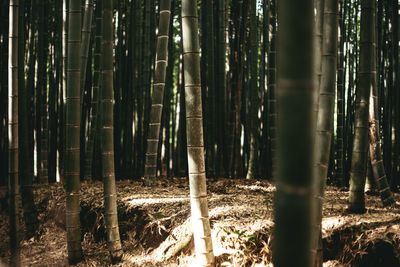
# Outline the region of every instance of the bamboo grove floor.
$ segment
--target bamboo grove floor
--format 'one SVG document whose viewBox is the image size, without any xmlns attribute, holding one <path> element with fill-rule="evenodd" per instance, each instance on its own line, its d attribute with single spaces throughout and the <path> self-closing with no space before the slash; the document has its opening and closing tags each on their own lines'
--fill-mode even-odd
<svg viewBox="0 0 400 267">
<path fill-rule="evenodd" d="M 125 253 L 121 263 L 114 266 L 190 266 L 193 259 L 193 242 L 189 220 L 190 210 L 188 181 L 184 178 L 161 178 L 155 188 L 144 187 L 141 181 L 117 181 L 119 222 L 122 242 Z M 208 179 L 208 190 L 211 226 L 217 266 L 267 266 L 271 259 L 271 229 L 273 225 L 273 194 L 275 187 L 266 181 L 217 179 Z M 366 195 L 367 213 L 360 215 L 346 214 L 347 190 L 328 186 L 325 194 L 323 228 L 324 266 L 400 266 L 400 194 L 394 194 L 398 206 L 390 208 L 383 208 L 378 195 Z M 21 242 L 21 255 L 23 266 L 67 266 L 67 250 L 66 246 L 64 189 L 60 183 L 56 184 L 34 186 L 35 202 L 39 212 L 40 225 L 37 236 Z M 111 266 L 104 236 L 104 218 L 102 213 L 103 199 L 103 186 L 101 182 L 87 183 L 81 185 L 81 205 L 82 243 L 85 259 L 77 266 Z M 4 193 L 0 195 L 0 266 L 9 259 L 7 198 Z"/>
</svg>

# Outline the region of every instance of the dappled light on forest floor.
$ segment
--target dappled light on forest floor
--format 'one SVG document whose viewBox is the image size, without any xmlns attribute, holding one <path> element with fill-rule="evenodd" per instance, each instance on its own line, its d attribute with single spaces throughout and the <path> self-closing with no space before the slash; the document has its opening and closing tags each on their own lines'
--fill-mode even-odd
<svg viewBox="0 0 400 267">
<path fill-rule="evenodd" d="M 191 199 L 187 198 L 150 198 L 142 199 L 144 198 L 137 199 L 135 198 L 133 199 L 128 198 L 126 199 L 129 204 L 133 206 L 142 206 L 158 204 L 164 203 L 183 202 L 187 202 Z"/>
<path fill-rule="evenodd" d="M 257 183 L 253 185 L 237 185 L 236 187 L 239 189 L 250 190 L 248 191 L 264 192 L 269 193 L 274 192 L 276 191 L 276 187 L 272 185 L 270 185 L 266 187 L 261 186 Z"/>
<path fill-rule="evenodd" d="M 190 221 L 189 186 L 186 178 L 157 179 L 157 187 L 144 187 L 140 181 L 117 181 L 119 223 L 123 248 L 125 253 L 119 266 L 194 266 L 194 248 Z M 276 187 L 267 181 L 219 179 L 209 179 L 207 188 L 213 241 L 217 265 L 222 266 L 266 266 L 270 263 L 272 255 L 271 251 L 273 219 L 273 195 Z M 341 264 L 364 266 L 383 266 L 380 262 L 391 264 L 385 266 L 398 266 L 400 251 L 400 218 L 399 207 L 383 208 L 379 197 L 375 195 L 366 195 L 367 213 L 359 215 L 347 214 L 346 207 L 348 191 L 328 186 L 324 202 L 323 237 L 325 266 L 337 266 Z M 39 211 L 40 228 L 36 237 L 21 242 L 23 264 L 33 266 L 67 266 L 67 255 L 65 225 L 65 203 L 64 190 L 61 184 L 52 184 L 44 186 L 34 185 L 35 201 Z M 103 211 L 103 184 L 99 182 L 89 183 L 84 182 L 81 187 L 81 211 L 82 243 L 85 259 L 77 266 L 111 266 L 105 239 L 105 227 Z M 0 198 L 0 239 L 0 257 L 3 262 L 8 261 L 8 227 L 7 202 Z M 400 194 L 394 194 L 396 201 L 400 200 Z M 367 261 L 379 265 L 364 265 Z M 386 255 L 384 260 L 381 255 Z"/>
</svg>

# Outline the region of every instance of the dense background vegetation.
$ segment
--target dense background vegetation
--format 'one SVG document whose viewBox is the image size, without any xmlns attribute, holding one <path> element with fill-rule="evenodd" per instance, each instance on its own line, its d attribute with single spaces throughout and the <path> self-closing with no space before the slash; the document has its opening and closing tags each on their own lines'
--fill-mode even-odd
<svg viewBox="0 0 400 267">
<path fill-rule="evenodd" d="M 28 231 L 34 231 L 36 222 L 32 198 L 32 183 L 51 183 L 65 180 L 66 190 L 71 197 L 66 214 L 80 214 L 70 204 L 77 201 L 79 180 L 104 180 L 111 214 L 115 214 L 115 179 L 144 179 L 145 185 L 153 185 L 155 175 L 169 177 L 204 175 L 208 177 L 242 178 L 275 180 L 281 183 L 285 172 L 276 168 L 278 163 L 285 170 L 300 163 L 316 165 L 313 181 L 309 171 L 304 187 L 316 185 L 319 199 L 323 197 L 325 182 L 341 186 L 350 186 L 349 210 L 356 213 L 365 212 L 364 195 L 365 176 L 368 187 L 378 186 L 384 206 L 394 203 L 391 191 L 398 191 L 400 160 L 399 26 L 398 0 L 375 0 L 304 1 L 313 4 L 314 14 L 305 9 L 307 25 L 299 25 L 298 31 L 285 22 L 291 8 L 277 0 L 223 0 L 197 1 L 185 7 L 185 1 L 128 0 L 122 1 L 62 1 L 36 0 L 2 1 L 0 6 L 0 186 L 6 186 L 10 172 L 11 197 L 17 194 L 18 170 Z M 313 89 L 301 106 L 297 106 L 296 97 L 292 101 L 294 112 L 290 117 L 282 97 L 282 80 L 299 79 L 310 82 Z M 289 141 L 280 146 L 278 133 L 293 132 L 308 148 L 299 149 L 309 155 L 293 152 L 299 161 L 293 160 L 284 147 Z M 120 251 L 118 225 L 110 214 L 108 228 L 116 230 L 109 241 L 115 243 L 114 253 Z M 19 17 L 10 16 L 13 5 L 19 5 Z M 317 217 L 312 226 L 320 230 L 321 218 Z M 197 22 L 190 19 L 197 16 L 199 12 L 199 34 L 197 39 Z M 285 45 L 287 40 L 298 45 L 291 50 Z M 292 119 L 291 127 L 278 120 Z M 76 230 L 80 227 L 78 223 L 66 227 Z M 297 71 L 290 75 L 291 62 Z M 306 114 L 313 109 L 313 120 Z M 303 52 L 305 60 L 297 62 Z M 196 198 L 207 193 L 200 190 Z M 313 44 L 305 42 L 312 36 Z M 297 89 L 307 85 L 294 84 Z M 185 29 L 189 41 L 184 40 Z M 291 53 L 300 56 L 286 57 Z M 321 210 L 321 200 L 316 203 Z M 310 130 L 307 135 L 302 129 Z"/>
<path fill-rule="evenodd" d="M 250 166 L 248 177 L 270 179 L 272 175 L 272 157 L 274 149 L 274 123 L 275 105 L 274 98 L 276 9 L 274 1 L 232 1 L 204 1 L 199 5 L 200 19 L 202 89 L 207 176 L 224 177 L 245 177 Z M 20 45 L 21 59 L 20 85 L 24 94 L 20 95 L 23 121 L 21 128 L 26 136 L 21 143 L 27 151 L 23 164 L 28 175 L 37 182 L 54 181 L 63 175 L 64 142 L 65 84 L 63 72 L 63 43 L 63 8 L 61 2 L 48 3 L 44 1 L 21 1 Z M 146 145 L 148 134 L 159 12 L 158 4 L 154 1 L 117 1 L 114 6 L 115 31 L 114 46 L 114 135 L 115 167 L 117 179 L 133 178 L 137 179 L 143 176 Z M 355 91 L 357 83 L 359 63 L 360 21 L 360 1 L 342 0 L 339 9 L 339 21 L 337 83 L 335 109 L 334 132 L 328 173 L 331 180 L 348 182 L 354 126 Z M 397 123 L 399 112 L 398 82 L 395 75 L 398 71 L 398 2 L 393 0 L 377 1 L 377 67 L 380 127 L 385 168 L 392 190 L 398 183 L 399 128 Z M 171 1 L 171 24 L 168 63 L 158 150 L 157 170 L 160 175 L 177 176 L 186 175 L 185 121 L 182 116 L 184 110 L 182 90 L 183 79 L 181 49 L 180 1 Z M 99 12 L 96 4 L 91 21 L 86 21 L 88 46 L 87 67 L 82 69 L 81 160 L 82 179 L 99 178 L 99 156 L 98 146 L 91 144 L 97 112 L 96 71 L 100 62 L 96 61 L 96 18 Z M 1 132 L 1 184 L 6 185 L 7 169 L 7 129 L 6 125 L 8 30 L 8 1 L 2 1 L 1 54 Z"/>
</svg>

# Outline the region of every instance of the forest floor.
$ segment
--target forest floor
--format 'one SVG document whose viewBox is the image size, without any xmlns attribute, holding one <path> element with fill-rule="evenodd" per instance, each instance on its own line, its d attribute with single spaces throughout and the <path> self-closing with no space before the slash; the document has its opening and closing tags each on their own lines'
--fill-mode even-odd
<svg viewBox="0 0 400 267">
<path fill-rule="evenodd" d="M 190 206 L 188 180 L 183 178 L 158 179 L 158 185 L 152 188 L 144 187 L 141 181 L 117 181 L 119 222 L 124 254 L 122 262 L 114 266 L 193 266 L 193 241 L 190 228 Z M 273 194 L 276 188 L 266 181 L 217 179 L 208 179 L 208 194 L 213 243 L 218 266 L 267 266 L 271 259 L 271 229 L 273 225 Z M 366 195 L 367 213 L 359 215 L 346 213 L 347 191 L 328 185 L 325 196 L 323 215 L 323 230 L 324 266 L 400 266 L 400 194 L 395 194 L 396 207 L 383 208 L 378 195 Z M 23 266 L 67 266 L 67 255 L 65 221 L 65 195 L 62 184 L 34 185 L 35 202 L 38 208 L 40 224 L 37 236 L 21 242 L 21 255 Z M 108 254 L 104 231 L 103 202 L 103 187 L 101 182 L 81 184 L 81 209 L 82 241 L 84 260 L 76 266 L 110 266 L 111 262 Z M 0 194 L 0 266 L 9 260 L 7 201 L 4 194 Z"/>
</svg>

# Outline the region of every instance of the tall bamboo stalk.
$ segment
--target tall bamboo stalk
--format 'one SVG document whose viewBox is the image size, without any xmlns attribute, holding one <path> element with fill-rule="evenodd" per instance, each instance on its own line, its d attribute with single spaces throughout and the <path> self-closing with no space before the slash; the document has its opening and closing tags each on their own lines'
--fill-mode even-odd
<svg viewBox="0 0 400 267">
<path fill-rule="evenodd" d="M 375 85 L 374 88 L 371 88 L 370 104 L 369 119 L 370 124 L 369 133 L 370 137 L 369 146 L 369 154 L 372 167 L 372 171 L 376 186 L 378 186 L 383 206 L 388 206 L 394 204 L 395 202 L 387 180 L 385 169 L 383 164 L 382 153 L 380 146 L 379 122 L 377 114 L 378 108 L 377 90 Z"/>
<path fill-rule="evenodd" d="M 48 134 L 49 136 L 48 127 L 48 113 L 47 74 L 48 48 L 48 21 L 46 20 L 47 4 L 45 0 L 40 2 L 39 7 L 39 23 L 38 42 L 39 50 L 38 54 L 37 91 L 37 129 L 37 148 L 38 158 L 37 162 L 38 166 L 39 182 L 42 183 L 48 183 Z"/>
<path fill-rule="evenodd" d="M 226 48 L 226 39 L 225 32 L 226 24 L 225 26 L 226 15 L 225 4 L 226 0 L 217 0 L 218 19 L 217 42 L 217 51 L 216 58 L 217 62 L 216 75 L 216 79 L 215 102 L 216 122 L 220 127 L 216 127 L 217 148 L 216 159 L 216 175 L 224 177 L 226 170 L 225 168 L 227 160 L 226 147 L 226 137 L 225 139 L 227 125 L 226 120 Z"/>
<path fill-rule="evenodd" d="M 25 127 L 24 116 L 26 116 L 27 121 L 27 127 L 23 129 L 25 129 L 26 134 L 28 134 L 28 158 L 32 159 L 34 156 L 34 133 L 33 120 L 34 114 L 33 95 L 34 91 L 35 71 L 36 53 L 34 53 L 34 49 L 37 44 L 35 40 L 36 25 L 33 23 L 30 28 L 29 33 L 29 47 L 27 63 L 28 65 L 28 69 L 26 75 L 26 85 L 25 90 L 27 101 L 25 108 L 27 108 L 27 112 L 20 118 L 22 123 L 21 127 Z M 26 169 L 22 171 L 21 183 L 22 181 L 22 189 L 24 186 L 24 181 L 25 175 L 22 173 L 26 171 L 30 172 L 33 180 L 34 172 L 34 166 L 35 162 L 32 162 L 29 167 L 23 169 Z M 35 9 L 35 5 L 30 5 L 29 13 L 34 15 Z M 24 101 L 23 94 L 19 97 Z M 22 133 L 22 139 L 24 139 L 25 133 Z M 24 148 L 22 147 L 21 153 L 24 153 Z M 26 104 L 23 101 L 21 104 L 22 105 Z M 20 113 L 24 112 L 21 108 Z M 21 46 L 26 44 L 24 42 Z M 22 74 L 23 77 L 26 74 Z"/>
<path fill-rule="evenodd" d="M 278 103 L 277 140 L 277 190 L 275 196 L 275 224 L 274 229 L 273 260 L 274 266 L 311 266 L 311 256 L 310 251 L 312 227 L 313 209 L 312 201 L 314 180 L 313 176 L 314 132 L 314 111 L 313 107 L 314 95 L 313 60 L 314 53 L 313 48 L 313 33 L 314 27 L 313 0 L 294 1 L 288 0 L 280 0 L 278 6 L 279 12 L 278 67 L 277 99 Z"/>
<path fill-rule="evenodd" d="M 262 44 L 261 53 L 262 57 L 260 67 L 261 71 L 260 80 L 260 85 L 262 89 L 263 95 L 262 127 L 261 140 L 263 140 L 260 145 L 260 162 L 268 163 L 270 159 L 270 143 L 268 142 L 269 134 L 269 105 L 268 107 L 269 92 L 267 86 L 268 79 L 267 70 L 267 65 L 269 41 L 269 0 L 263 0 L 263 4 L 262 33 Z M 265 178 L 270 179 L 269 172 L 269 164 L 261 164 L 260 171 L 261 171 L 260 175 Z"/>
<path fill-rule="evenodd" d="M 20 266 L 20 258 L 19 233 L 20 229 L 19 224 L 19 214 L 18 199 L 20 198 L 19 185 L 19 162 L 18 123 L 19 123 L 18 116 L 18 34 L 19 4 L 19 0 L 10 0 L 9 7 L 9 20 L 8 57 L 8 141 L 8 172 L 9 208 L 9 225 L 10 247 L 11 254 L 10 261 L 10 266 Z"/>
<path fill-rule="evenodd" d="M 192 222 L 193 228 L 196 253 L 196 257 L 198 261 L 198 266 L 208 266 L 213 265 L 215 261 L 213 252 L 207 200 L 206 182 L 204 158 L 203 129 L 201 94 L 200 63 L 200 50 L 198 36 L 198 26 L 197 1 L 187 0 L 182 0 L 182 35 L 185 77 L 184 81 L 185 87 L 185 96 L 187 131 L 187 145 L 188 165 L 190 189 Z"/>
<path fill-rule="evenodd" d="M 80 85 L 81 91 L 83 91 L 86 78 L 86 68 L 88 56 L 89 47 L 91 31 L 92 19 L 94 5 L 93 4 L 93 0 L 85 0 L 85 4 L 84 13 L 83 23 L 81 33 L 82 40 L 81 45 L 81 72 Z"/>
<path fill-rule="evenodd" d="M 259 178 L 259 152 L 258 154 L 259 146 L 259 128 L 258 111 L 260 103 L 259 99 L 258 76 L 258 68 L 257 63 L 258 59 L 257 28 L 257 1 L 251 0 L 250 7 L 250 47 L 249 45 L 250 51 L 250 105 L 249 110 L 250 145 L 250 153 L 248 170 L 246 178 L 251 179 Z"/>
<path fill-rule="evenodd" d="M 91 43 L 90 39 L 91 35 L 91 30 L 93 10 L 93 0 L 85 0 L 84 14 L 83 19 L 83 23 L 81 33 L 81 39 L 82 37 L 81 46 L 81 75 L 80 79 L 81 101 L 81 110 L 82 108 L 81 117 L 81 136 L 84 136 L 81 139 L 81 150 L 82 168 L 85 168 L 86 158 L 86 154 L 85 154 L 89 139 L 90 138 L 86 139 L 86 124 L 91 124 L 90 117 L 90 100 L 85 100 L 91 95 L 90 92 L 91 88 L 85 86 L 86 79 L 87 61 L 88 61 L 89 49 Z M 87 120 L 88 109 L 89 111 L 89 117 L 87 121 Z M 85 178 L 85 175 L 82 176 Z"/>
<path fill-rule="evenodd" d="M 372 170 L 375 182 L 379 189 L 380 194 L 384 207 L 396 203 L 394 199 L 387 181 L 385 167 L 383 163 L 382 154 L 380 143 L 380 136 L 379 132 L 380 130 L 378 112 L 378 93 L 376 67 L 376 51 L 375 49 L 377 40 L 375 27 L 376 23 L 375 7 L 375 3 L 372 3 L 372 22 L 372 26 L 371 35 L 369 40 L 372 47 L 369 51 L 371 59 L 370 68 L 371 72 L 370 81 L 369 116 L 369 138 L 370 136 L 369 145 L 369 157 L 371 162 Z"/>
<path fill-rule="evenodd" d="M 66 129 L 65 124 L 66 114 L 65 109 L 66 111 L 66 104 L 65 102 L 67 86 L 67 52 L 68 24 L 67 20 L 68 18 L 68 4 L 69 0 L 63 0 L 62 23 L 62 80 L 62 84 L 60 110 L 60 118 L 59 131 L 60 135 L 59 140 L 59 153 L 60 153 L 59 157 L 60 175 L 61 180 L 64 180 L 64 174 L 65 168 L 64 164 L 65 160 L 65 133 Z"/>
<path fill-rule="evenodd" d="M 316 129 L 315 148 L 315 187 L 316 196 L 315 200 L 317 204 L 316 218 L 319 231 L 321 231 L 322 213 L 322 204 L 328 171 L 328 167 L 330 159 L 331 144 L 333 128 L 335 100 L 336 82 L 337 55 L 338 21 L 338 2 L 335 0 L 324 0 L 324 16 L 323 21 L 321 65 L 322 74 L 318 102 L 318 112 Z M 319 244 L 316 249 L 315 266 L 322 266 L 323 261 L 322 256 L 322 250 L 321 241 L 314 244 Z M 315 237 L 320 238 L 320 234 L 316 233 Z"/>
<path fill-rule="evenodd" d="M 0 45 L 0 104 L 0 121 L 7 121 L 7 112 L 8 92 L 7 85 L 8 81 L 7 77 L 8 73 L 8 42 L 1 42 Z M 6 141 L 7 139 L 8 125 L 4 125 L 3 123 L 0 123 L 0 178 L 0 186 L 7 186 L 8 174 L 8 163 L 7 159 L 8 149 Z M 7 0 L 0 3 L 0 22 L 2 26 L 0 29 L 0 37 L 3 40 L 8 37 L 9 9 Z"/>
<path fill-rule="evenodd" d="M 102 30 L 102 8 L 101 1 L 96 2 L 96 21 L 94 43 L 95 43 L 94 58 L 94 70 L 91 103 L 90 116 L 88 128 L 88 140 L 86 148 L 85 156 L 84 179 L 87 180 L 92 180 L 92 167 L 94 151 L 94 146 L 96 138 L 98 135 L 98 112 L 99 108 L 98 108 L 101 74 L 100 60 L 101 56 Z"/>
<path fill-rule="evenodd" d="M 314 0 L 315 17 L 314 32 L 314 65 L 313 67 L 315 83 L 316 88 L 314 96 L 314 119 L 317 123 L 318 117 L 319 104 L 318 106 L 322 76 L 322 57 L 323 35 L 324 9 L 324 0 Z M 318 248 L 322 239 L 321 232 L 321 221 L 322 219 L 317 212 L 313 222 L 313 237 L 311 247 L 311 257 L 312 257 L 314 266 L 318 266 L 321 264 L 318 262 L 320 259 Z M 312 203 L 314 203 L 316 209 L 320 209 L 323 201 L 317 200 Z"/>
<path fill-rule="evenodd" d="M 147 142 L 147 148 L 145 164 L 144 180 L 145 184 L 149 185 L 154 184 L 156 176 L 157 162 L 157 150 L 159 141 L 159 137 L 161 120 L 161 116 L 163 108 L 163 101 L 165 84 L 168 53 L 169 27 L 170 17 L 170 10 L 171 0 L 160 0 L 160 11 L 159 26 L 157 42 L 156 63 L 155 67 L 153 91 L 148 135 Z"/>
<path fill-rule="evenodd" d="M 377 98 L 381 101 L 381 105 L 380 105 L 383 109 L 381 113 L 383 116 L 381 120 L 382 121 L 381 128 L 382 132 L 381 136 L 383 140 L 382 149 L 383 147 L 383 161 L 386 177 L 387 175 L 388 180 L 392 180 L 390 176 L 391 176 L 392 155 L 392 150 L 393 142 L 392 133 L 393 111 L 392 113 L 394 99 L 393 96 L 394 91 L 393 84 L 393 58 L 391 54 L 392 47 L 394 46 L 391 31 L 393 31 L 392 27 L 393 23 L 391 19 L 391 1 L 384 1 L 384 14 L 386 18 L 384 25 L 383 40 L 384 44 L 383 51 L 383 56 L 384 66 L 381 70 L 386 73 L 383 86 L 380 91 L 381 97 Z M 380 110 L 378 107 L 378 113 Z"/>
<path fill-rule="evenodd" d="M 400 139 L 400 127 L 399 123 L 393 123 L 394 127 L 394 144 L 393 163 L 391 173 L 392 180 L 391 185 L 392 188 L 396 188 L 400 181 L 399 176 L 399 167 Z M 399 5 L 398 1 L 393 0 L 391 9 L 392 13 L 392 17 L 393 31 L 392 30 L 393 42 L 394 44 L 398 44 L 399 40 L 399 17 L 398 15 Z M 392 48 L 392 54 L 394 65 L 393 67 L 394 71 L 394 88 L 399 88 L 399 73 L 400 75 L 399 66 L 400 58 L 398 45 L 394 45 Z M 394 96 L 394 106 L 393 110 L 394 114 L 393 119 L 394 122 L 398 122 L 400 118 L 400 93 L 395 89 Z"/>
<path fill-rule="evenodd" d="M 122 110 L 124 103 L 120 103 L 125 99 L 124 93 L 124 89 L 128 86 L 126 82 L 130 79 L 121 79 L 126 76 L 126 69 L 125 64 L 126 58 L 124 48 L 125 39 L 123 34 L 125 26 L 125 16 L 123 19 L 124 7 L 126 6 L 124 1 L 118 1 L 117 8 L 118 12 L 116 18 L 116 37 L 114 41 L 115 49 L 115 66 L 114 73 L 115 71 L 114 82 L 114 121 L 113 125 L 114 129 L 114 160 L 115 176 L 118 177 L 121 169 L 121 130 L 124 128 L 120 126 L 124 118 Z"/>
<path fill-rule="evenodd" d="M 338 28 L 340 32 L 338 38 L 339 38 L 338 43 L 338 62 L 337 69 L 338 67 L 337 80 L 337 133 L 336 156 L 336 176 L 337 182 L 340 186 L 344 185 L 344 144 L 345 105 L 345 56 L 344 52 L 345 34 L 345 15 L 347 10 L 345 5 L 344 0 L 340 0 L 340 13 L 339 24 Z"/>
<path fill-rule="evenodd" d="M 65 169 L 66 203 L 66 224 L 67 232 L 68 260 L 71 265 L 81 261 L 82 257 L 80 219 L 80 204 L 79 200 L 80 178 L 80 115 L 81 111 L 80 106 L 80 63 L 81 25 L 81 9 L 80 0 L 69 0 L 68 39 L 67 86 L 65 99 L 66 107 L 66 133 L 65 138 L 66 142 Z"/>
<path fill-rule="evenodd" d="M 369 137 L 368 132 L 369 128 L 368 113 L 368 109 L 370 92 L 370 88 L 373 86 L 374 80 L 375 48 L 373 41 L 375 28 L 373 23 L 375 8 L 374 0 L 361 0 L 360 53 L 360 60 L 358 76 L 359 76 L 359 84 L 356 88 L 354 138 L 351 166 L 350 178 L 349 201 L 348 208 L 350 212 L 357 213 L 365 213 L 365 200 L 364 191 L 366 176 L 368 153 L 368 143 Z"/>
<path fill-rule="evenodd" d="M 174 121 L 173 93 L 174 71 L 177 66 L 174 63 L 177 56 L 177 51 L 173 48 L 175 48 L 174 38 L 174 32 L 172 28 L 169 32 L 168 59 L 168 64 L 166 74 L 166 80 L 164 101 L 165 111 L 165 143 L 165 155 L 163 160 L 162 165 L 166 167 L 166 173 L 167 177 L 171 177 L 171 162 L 173 147 L 174 133 L 175 131 L 173 127 Z M 170 25 L 173 25 L 173 22 L 176 11 L 176 0 L 172 0 L 171 4 Z"/>
<path fill-rule="evenodd" d="M 55 54 L 57 43 L 56 38 L 56 34 L 54 33 L 50 35 L 49 65 L 48 84 L 48 148 L 48 181 L 52 183 L 56 181 L 56 155 L 57 133 L 57 122 L 56 109 L 58 89 L 57 79 L 58 69 L 58 65 L 55 59 L 56 58 Z M 58 13 L 60 9 L 58 6 L 60 3 L 58 1 L 54 8 L 50 8 L 51 14 L 55 14 L 56 9 Z M 53 15 L 50 17 L 55 19 L 60 17 Z M 55 21 L 52 22 L 56 25 Z"/>
<path fill-rule="evenodd" d="M 207 173 L 210 177 L 215 175 L 216 159 L 215 161 L 216 152 L 215 148 L 216 138 L 216 113 L 215 115 L 216 107 L 216 92 L 215 53 L 214 26 L 215 28 L 214 19 L 214 11 L 213 13 L 214 0 L 204 1 L 204 15 L 203 24 L 205 24 L 205 28 L 202 37 L 205 43 L 205 47 L 204 51 L 206 55 L 206 72 L 207 98 L 206 117 L 206 129 L 205 134 L 206 150 L 206 159 Z"/>
<path fill-rule="evenodd" d="M 271 158 L 271 177 L 274 179 L 276 176 L 276 122 L 277 118 L 276 107 L 276 35 L 277 31 L 276 20 L 276 0 L 271 0 L 270 7 L 270 17 L 271 31 L 269 44 L 268 59 L 267 74 L 268 72 L 268 84 L 267 86 L 269 93 L 268 105 L 269 109 L 269 126 Z"/>
<path fill-rule="evenodd" d="M 104 189 L 105 220 L 107 240 L 112 262 L 115 263 L 120 261 L 123 253 L 120 238 L 118 222 L 117 205 L 117 197 L 115 179 L 114 157 L 113 118 L 113 45 L 113 0 L 103 1 L 103 40 L 102 45 L 103 49 L 102 66 L 102 110 L 101 146 L 102 160 L 102 170 Z"/>
</svg>

